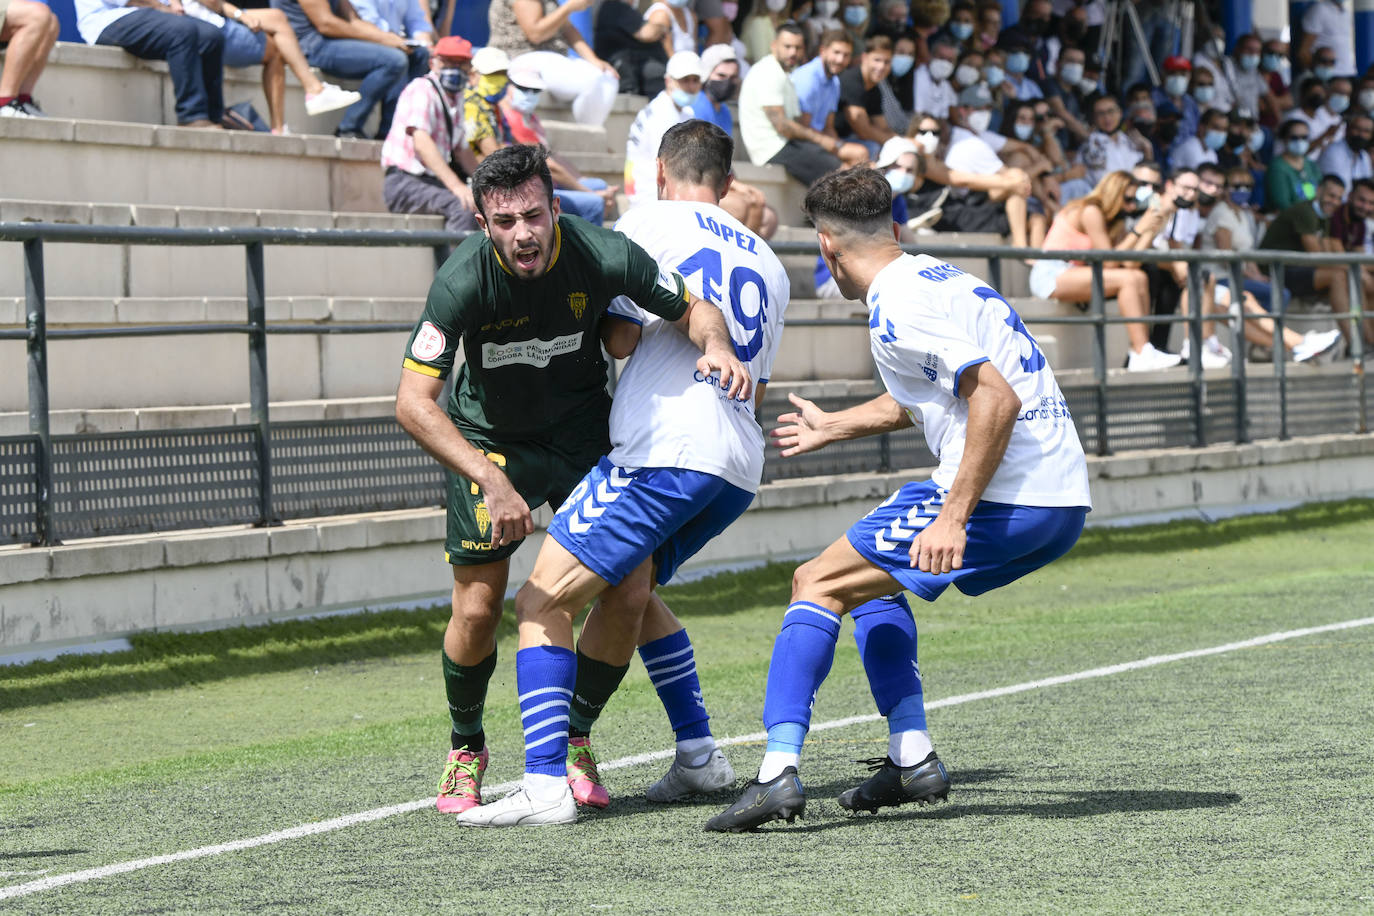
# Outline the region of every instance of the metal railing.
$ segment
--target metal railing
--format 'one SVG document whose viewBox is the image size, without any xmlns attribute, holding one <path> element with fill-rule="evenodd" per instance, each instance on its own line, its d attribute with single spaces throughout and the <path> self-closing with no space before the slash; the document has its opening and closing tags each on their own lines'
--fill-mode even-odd
<svg viewBox="0 0 1374 916">
<path fill-rule="evenodd" d="M 311 325 L 268 324 L 263 246 L 430 247 L 437 267 L 464 234 L 433 231 L 244 228 L 191 229 L 0 222 L 0 241 L 22 242 L 25 274 L 25 329 L 0 329 L 0 339 L 27 342 L 29 436 L 0 438 L 0 542 L 59 543 L 57 516 L 82 518 L 82 525 L 61 525 L 75 536 L 233 523 L 279 524 L 282 517 L 439 504 L 443 480 L 437 465 L 412 444 L 393 419 L 272 424 L 269 414 L 267 337 L 272 334 L 349 334 L 411 331 L 413 323 L 364 322 Z M 155 434 L 104 433 L 54 437 L 49 426 L 48 340 L 241 333 L 247 337 L 250 425 Z M 999 246 L 936 245 L 909 246 L 907 250 L 944 258 L 988 258 L 990 286 L 1001 289 L 1002 258 L 1078 260 L 1092 263 L 1092 295 L 1085 315 L 1032 318 L 1034 324 L 1094 326 L 1093 385 L 1064 388 L 1073 413 L 1092 420 L 1078 429 L 1087 449 L 1103 456 L 1112 452 L 1112 405 L 1137 414 L 1149 413 L 1149 403 L 1176 396 L 1177 382 L 1109 385 L 1106 328 L 1117 324 L 1186 322 L 1192 344 L 1187 383 L 1191 430 L 1186 443 L 1156 436 L 1150 443 L 1202 446 L 1217 440 L 1216 416 L 1209 416 L 1207 382 L 1200 363 L 1204 317 L 1196 306 L 1185 316 L 1121 317 L 1107 314 L 1102 261 L 1186 262 L 1191 302 L 1200 302 L 1202 263 L 1229 263 L 1232 289 L 1239 297 L 1243 262 L 1271 264 L 1271 316 L 1280 342 L 1287 319 L 1281 292 L 1285 264 L 1346 269 L 1352 309 L 1330 317 L 1360 322 L 1364 316 L 1361 267 L 1374 267 L 1374 256 L 1277 252 L 1109 251 L 1052 252 Z M 133 245 L 244 246 L 246 320 L 241 323 L 150 324 L 119 328 L 48 328 L 44 274 L 44 242 Z M 888 470 L 925 464 L 931 458 L 918 434 L 911 430 L 828 449 L 823 463 L 811 456 L 766 466 L 765 479 L 849 470 Z M 1344 431 L 1368 432 L 1363 350 L 1358 326 L 1352 337 L 1352 373 L 1307 393 L 1310 401 L 1353 394 L 1354 417 L 1339 409 L 1329 425 Z M 1250 439 L 1252 383 L 1239 345 L 1230 378 L 1228 440 L 1242 443 Z M 1277 437 L 1291 436 L 1285 347 L 1274 348 L 1274 382 L 1278 400 Z M 862 319 L 788 319 L 789 327 L 866 325 Z M 368 467 L 347 469 L 359 441 L 379 455 Z M 814 242 L 775 243 L 779 255 L 817 253 Z M 215 498 L 184 495 L 199 480 L 215 480 Z M 368 477 L 382 468 L 392 489 L 372 487 Z M 59 481 L 53 471 L 56 456 L 67 463 Z M 825 409 L 848 406 L 844 399 L 825 399 Z M 62 483 L 63 513 L 57 510 L 56 483 Z M 119 467 L 132 474 L 120 488 Z M 113 505 L 91 508 L 101 497 Z"/>
</svg>

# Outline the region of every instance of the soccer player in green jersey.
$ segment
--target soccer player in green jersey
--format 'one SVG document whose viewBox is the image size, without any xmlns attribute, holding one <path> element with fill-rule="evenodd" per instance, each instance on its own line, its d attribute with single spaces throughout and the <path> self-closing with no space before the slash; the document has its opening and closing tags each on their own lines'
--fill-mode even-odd
<svg viewBox="0 0 1374 916">
<path fill-rule="evenodd" d="M 609 447 L 607 369 L 597 330 L 602 315 L 613 298 L 623 294 L 680 329 L 704 353 L 698 365 L 703 375 L 718 374 L 731 396 L 749 399 L 753 383 L 737 357 L 720 311 L 689 294 L 680 275 L 666 271 L 627 237 L 559 213 L 545 156 L 538 146 L 514 146 L 493 152 L 473 174 L 473 189 L 482 235 L 472 235 L 457 248 L 434 280 L 421 318 L 409 341 L 397 395 L 396 416 L 401 425 L 448 470 L 446 558 L 453 569 L 452 616 L 444 637 L 443 670 L 452 728 L 452 745 L 436 803 L 442 812 L 460 812 L 481 803 L 480 786 L 488 758 L 482 721 L 487 685 L 496 663 L 495 635 L 507 586 L 510 557 L 534 527 L 530 510 L 546 502 L 556 508 Z M 598 678 L 615 684 L 592 664 L 580 665 L 576 695 L 603 704 L 610 691 L 597 691 Z M 590 760 L 577 760 L 585 802 L 603 806 L 608 802 Z M 447 413 L 435 402 L 462 346 L 464 356 Z"/>
</svg>

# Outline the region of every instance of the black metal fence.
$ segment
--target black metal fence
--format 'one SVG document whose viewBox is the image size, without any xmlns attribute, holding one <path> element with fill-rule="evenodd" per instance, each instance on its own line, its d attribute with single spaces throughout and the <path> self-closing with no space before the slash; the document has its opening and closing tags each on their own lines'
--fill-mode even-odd
<svg viewBox="0 0 1374 916">
<path fill-rule="evenodd" d="M 284 519 L 440 505 L 443 498 L 442 470 L 389 418 L 270 422 L 266 338 L 271 334 L 336 334 L 410 331 L 410 324 L 380 322 L 301 326 L 267 324 L 263 251 L 265 245 L 425 246 L 434 249 L 437 265 L 461 236 L 442 232 L 270 229 L 169 229 L 21 223 L 0 225 L 0 240 L 23 243 L 25 268 L 26 328 L 0 331 L 0 339 L 24 339 L 27 347 L 29 435 L 0 438 L 0 543 L 54 544 L 65 538 L 241 524 L 273 525 Z M 1063 387 L 1086 451 L 1101 455 L 1120 449 L 1190 446 L 1338 432 L 1368 432 L 1363 350 L 1358 331 L 1352 336 L 1352 372 L 1289 376 L 1283 347 L 1275 347 L 1273 372 L 1251 378 L 1239 346 L 1227 380 L 1205 379 L 1200 363 L 1203 317 L 1195 307 L 1189 317 L 1150 317 L 1149 322 L 1187 322 L 1192 354 L 1186 379 L 1147 377 L 1109 382 L 1106 361 L 1106 329 L 1133 319 L 1107 315 L 1101 262 L 1123 257 L 1114 251 L 1051 252 L 990 246 L 930 245 L 909 249 L 942 257 L 989 258 L 991 286 L 1000 287 L 1000 259 L 1008 257 L 1088 260 L 1093 266 L 1092 299 L 1084 316 L 1033 319 L 1040 324 L 1093 324 L 1095 331 L 1093 382 Z M 251 421 L 248 425 L 159 431 L 51 435 L 49 424 L 46 342 L 50 339 L 229 333 L 247 336 Z M 43 245 L 45 241 L 103 244 L 242 245 L 246 252 L 246 320 L 239 324 L 148 325 L 122 328 L 47 328 Z M 1185 261 L 1192 301 L 1198 303 L 1203 262 L 1230 263 L 1232 290 L 1241 290 L 1240 265 L 1257 259 L 1271 265 L 1275 337 L 1280 339 L 1287 317 L 1281 295 L 1283 265 L 1338 266 L 1348 273 L 1352 311 L 1336 318 L 1363 318 L 1361 266 L 1374 267 L 1374 257 L 1301 253 L 1131 252 L 1133 262 Z M 834 445 L 818 453 L 781 460 L 770 454 L 764 480 L 926 466 L 934 462 L 919 432 L 908 430 Z M 795 319 L 788 326 L 863 324 L 861 319 Z M 778 254 L 815 254 L 814 243 L 777 243 Z M 825 410 L 851 406 L 859 398 L 819 399 Z"/>
</svg>

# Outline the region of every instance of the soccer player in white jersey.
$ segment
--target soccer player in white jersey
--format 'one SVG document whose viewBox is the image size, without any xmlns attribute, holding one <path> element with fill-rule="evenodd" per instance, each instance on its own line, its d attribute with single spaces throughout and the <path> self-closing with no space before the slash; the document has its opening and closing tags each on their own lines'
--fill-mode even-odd
<svg viewBox="0 0 1374 916">
<path fill-rule="evenodd" d="M 782 416 L 774 437 L 786 455 L 808 452 L 829 442 L 919 425 L 939 466 L 929 481 L 907 483 L 795 574 L 793 592 L 770 662 L 764 709 L 768 740 L 760 773 L 735 803 L 707 823 L 708 830 L 740 831 L 803 814 L 806 797 L 797 771 L 813 698 L 830 668 L 843 614 L 862 608 L 903 587 L 932 602 L 951 584 L 970 596 L 1003 586 L 1065 554 L 1078 539 L 1090 502 L 1085 456 L 1053 372 L 1014 309 L 986 283 L 945 262 L 902 253 L 892 229 L 890 186 L 877 171 L 861 168 L 827 174 L 809 189 L 804 207 L 818 234 L 821 252 L 844 296 L 868 304 L 871 350 L 887 392 L 866 404 L 830 414 L 793 395 L 798 412 Z M 839 797 L 840 806 L 852 811 L 944 799 L 950 782 L 927 734 L 913 626 L 892 626 L 881 647 L 863 653 L 872 693 L 889 725 L 888 756 L 869 761 L 876 774 Z"/>
<path fill-rule="evenodd" d="M 730 186 L 733 144 L 729 136 L 709 122 L 695 120 L 671 127 L 664 136 L 656 162 L 659 200 L 634 209 L 616 226 L 723 312 L 738 357 L 757 384 L 712 375 L 681 333 L 624 298 L 613 303 L 603 338 L 614 356 L 632 354 L 617 386 L 610 423 L 612 450 L 580 483 L 555 515 L 531 576 L 515 597 L 520 639 L 515 667 L 526 749 L 526 773 L 520 788 L 506 798 L 461 813 L 459 823 L 477 826 L 525 826 L 576 821 L 576 804 L 565 777 L 570 697 L 582 654 L 608 665 L 627 665 L 637 644 L 678 736 L 678 753 L 671 770 L 646 793 L 654 800 L 668 800 L 733 784 L 734 774 L 710 737 L 689 641 L 681 624 L 651 591 L 747 508 L 762 478 L 764 440 L 755 413 L 776 354 L 790 293 L 786 271 L 768 245 L 717 205 Z M 599 626 L 600 642 L 572 647 L 574 615 L 600 595 L 598 614 L 620 614 L 619 626 Z"/>
</svg>

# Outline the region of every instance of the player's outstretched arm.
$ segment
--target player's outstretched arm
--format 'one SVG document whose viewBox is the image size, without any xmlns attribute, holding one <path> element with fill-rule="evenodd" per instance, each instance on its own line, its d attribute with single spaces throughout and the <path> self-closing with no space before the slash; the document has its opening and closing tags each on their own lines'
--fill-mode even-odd
<svg viewBox="0 0 1374 916">
<path fill-rule="evenodd" d="M 713 305 L 689 293 L 689 308 L 673 325 L 687 336 L 703 353 L 696 366 L 705 375 L 718 374 L 723 388 L 731 399 L 745 401 L 752 397 L 753 382 L 746 366 L 737 356 L 721 311 Z"/>
<path fill-rule="evenodd" d="M 477 484 L 483 494 L 492 522 L 492 547 L 498 547 L 532 534 L 534 529 L 532 518 L 524 499 L 517 493 L 504 473 L 481 452 L 469 444 L 436 402 L 443 385 L 443 380 L 404 368 L 397 393 L 395 414 L 399 423 L 422 448 L 447 468 Z"/>
<path fill-rule="evenodd" d="M 789 393 L 788 398 L 798 411 L 778 416 L 778 422 L 783 425 L 773 430 L 771 436 L 783 457 L 791 457 L 819 449 L 832 442 L 856 438 L 904 428 L 914 425 L 907 413 L 887 392 L 872 400 L 842 411 L 826 412 L 814 403 L 793 393 Z"/>
<path fill-rule="evenodd" d="M 1022 405 L 1020 398 L 992 363 L 984 361 L 972 370 L 966 370 L 961 380 L 959 394 L 968 403 L 968 417 L 964 452 L 957 473 L 938 515 L 914 540 L 911 549 L 911 565 L 924 571 L 940 574 L 961 568 L 968 520 L 1003 458 Z"/>
</svg>

